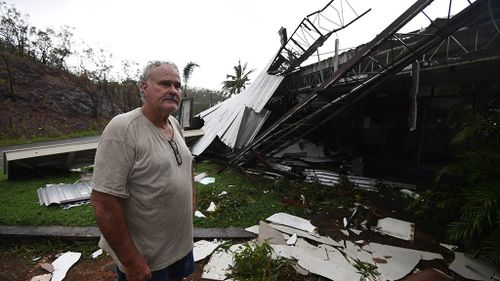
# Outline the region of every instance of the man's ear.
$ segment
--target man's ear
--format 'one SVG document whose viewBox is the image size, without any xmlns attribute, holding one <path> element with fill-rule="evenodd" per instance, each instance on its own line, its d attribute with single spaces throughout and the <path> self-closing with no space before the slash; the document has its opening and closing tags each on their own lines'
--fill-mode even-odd
<svg viewBox="0 0 500 281">
<path fill-rule="evenodd" d="M 149 86 L 147 82 L 143 80 L 144 81 L 141 81 L 140 87 L 143 93 L 145 93 L 146 90 L 148 86 Z"/>
</svg>

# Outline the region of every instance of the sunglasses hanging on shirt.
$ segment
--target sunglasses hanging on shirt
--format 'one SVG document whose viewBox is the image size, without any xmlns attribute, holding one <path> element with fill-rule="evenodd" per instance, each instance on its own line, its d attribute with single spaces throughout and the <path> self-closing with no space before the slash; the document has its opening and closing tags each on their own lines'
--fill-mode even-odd
<svg viewBox="0 0 500 281">
<path fill-rule="evenodd" d="M 182 164 L 182 156 L 180 155 L 178 147 L 175 141 L 175 140 L 168 141 L 174 153 L 176 161 L 179 166 Z"/>
</svg>

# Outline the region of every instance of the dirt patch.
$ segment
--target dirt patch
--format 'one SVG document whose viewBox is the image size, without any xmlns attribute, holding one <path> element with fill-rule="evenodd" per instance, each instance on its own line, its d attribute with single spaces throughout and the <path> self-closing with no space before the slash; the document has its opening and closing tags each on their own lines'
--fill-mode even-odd
<svg viewBox="0 0 500 281">
<path fill-rule="evenodd" d="M 0 280 L 19 281 L 29 281 L 35 276 L 49 273 L 41 268 L 38 264 L 46 262 L 50 263 L 55 260 L 56 253 L 51 254 L 36 261 L 32 261 L 30 257 L 21 257 L 16 254 L 10 253 L 0 253 Z M 110 256 L 104 256 L 96 259 L 82 258 L 74 265 L 70 269 L 67 273 L 65 280 L 78 281 L 116 281 L 116 266 Z M 208 259 L 199 262 L 195 264 L 195 272 L 185 280 L 194 281 L 208 280 L 201 278 L 204 266 Z"/>
<path fill-rule="evenodd" d="M 27 277 L 31 275 L 30 271 L 31 271 L 33 266 L 26 259 L 22 258 L 12 255 L 1 253 L 0 256 L 0 280 L 14 280 L 12 281 L 21 280 L 26 280 L 24 279 L 30 280 L 31 278 L 27 279 Z"/>
</svg>

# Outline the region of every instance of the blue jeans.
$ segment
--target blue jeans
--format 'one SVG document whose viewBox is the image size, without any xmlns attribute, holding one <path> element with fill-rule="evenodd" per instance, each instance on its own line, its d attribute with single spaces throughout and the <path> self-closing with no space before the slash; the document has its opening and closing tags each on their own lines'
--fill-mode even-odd
<svg viewBox="0 0 500 281">
<path fill-rule="evenodd" d="M 190 275 L 194 272 L 194 262 L 193 253 L 192 251 L 183 258 L 179 260 L 165 268 L 157 271 L 152 271 L 152 277 L 149 281 L 167 281 L 171 278 L 182 278 L 186 277 Z M 127 281 L 125 273 L 121 272 L 117 266 L 117 281 Z"/>
</svg>

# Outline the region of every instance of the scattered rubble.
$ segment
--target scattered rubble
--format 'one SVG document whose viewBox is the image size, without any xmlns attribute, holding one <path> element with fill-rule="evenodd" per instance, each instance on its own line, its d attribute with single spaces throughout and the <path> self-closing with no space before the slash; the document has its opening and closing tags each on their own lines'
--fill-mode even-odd
<svg viewBox="0 0 500 281">
<path fill-rule="evenodd" d="M 214 280 L 225 280 L 230 270 L 230 266 L 233 265 L 233 257 L 235 253 L 241 251 L 243 248 L 242 244 L 237 244 L 232 246 L 227 250 L 221 250 L 217 251 L 213 254 L 208 262 L 205 266 L 203 270 L 202 278 Z"/>
<path fill-rule="evenodd" d="M 56 259 L 52 264 L 54 268 L 53 275 L 51 281 L 62 281 L 66 275 L 67 271 L 80 259 L 81 255 L 81 253 L 75 252 L 66 252 Z"/>
<path fill-rule="evenodd" d="M 210 202 L 210 204 L 206 211 L 209 212 L 215 212 L 217 208 L 214 202 L 212 202 L 214 201 Z"/>
<path fill-rule="evenodd" d="M 46 274 L 35 276 L 30 280 L 32 281 L 51 281 L 52 275 L 53 274 L 50 273 Z"/>
<path fill-rule="evenodd" d="M 201 212 L 197 210 L 197 212 L 196 210 L 194 216 L 200 218 L 206 218 L 206 216 Z"/>
<path fill-rule="evenodd" d="M 277 213 L 267 218 L 266 220 L 275 223 L 287 226 L 294 227 L 294 228 L 306 231 L 309 233 L 316 233 L 316 227 L 311 224 L 310 221 L 306 220 L 302 218 L 284 213 Z"/>
<path fill-rule="evenodd" d="M 95 259 L 103 254 L 103 250 L 102 249 L 98 249 L 98 250 L 92 253 L 91 256 L 94 260 Z"/>
<path fill-rule="evenodd" d="M 297 270 L 303 273 L 308 272 L 316 274 L 332 280 L 370 280 L 374 281 L 391 280 L 432 280 L 453 280 L 443 272 L 432 268 L 419 272 L 417 265 L 422 261 L 440 260 L 444 263 L 444 257 L 438 253 L 424 251 L 360 240 L 353 242 L 348 240 L 336 241 L 330 237 L 317 234 L 315 226 L 305 219 L 284 213 L 276 213 L 266 220 L 272 223 L 261 222 L 257 225 L 245 229 L 258 235 L 257 242 L 261 243 L 265 241 L 272 247 L 276 257 L 292 258 L 297 260 L 298 266 Z M 500 271 L 492 267 L 464 257 L 462 253 L 455 253 L 456 257 L 455 261 L 450 265 L 450 269 L 464 277 L 474 280 L 489 280 L 500 275 Z M 233 262 L 232 258 L 235 252 L 242 250 L 242 244 L 232 245 L 229 250 L 219 250 L 213 254 L 203 270 L 203 278 L 214 280 L 225 280 Z M 380 220 L 379 229 L 375 232 L 380 233 L 381 229 L 394 231 L 397 238 L 407 238 L 412 237 L 415 225 L 407 222 L 388 217 Z M 388 226 L 393 226 L 394 221 L 397 226 L 403 226 L 405 236 Z M 355 233 L 361 233 L 353 229 L 348 229 Z M 213 250 L 219 245 L 212 245 Z M 364 231 L 375 231 L 370 228 Z"/>
<path fill-rule="evenodd" d="M 195 243 L 194 244 L 193 253 L 194 257 L 194 261 L 197 262 L 204 259 L 213 253 L 222 243 L 217 241 L 216 240 L 212 242 L 205 240 L 200 240 Z"/>
<path fill-rule="evenodd" d="M 414 235 L 415 227 L 414 223 L 412 223 L 397 219 L 388 217 L 387 218 L 379 219 L 377 225 L 374 229 L 379 232 L 383 234 L 389 235 L 397 238 L 410 241 L 414 241 Z"/>
<path fill-rule="evenodd" d="M 468 279 L 475 280 L 500 280 L 500 269 L 495 266 L 466 256 L 460 252 L 455 252 L 455 258 L 453 262 L 449 266 L 449 268 L 461 276 Z"/>
</svg>

